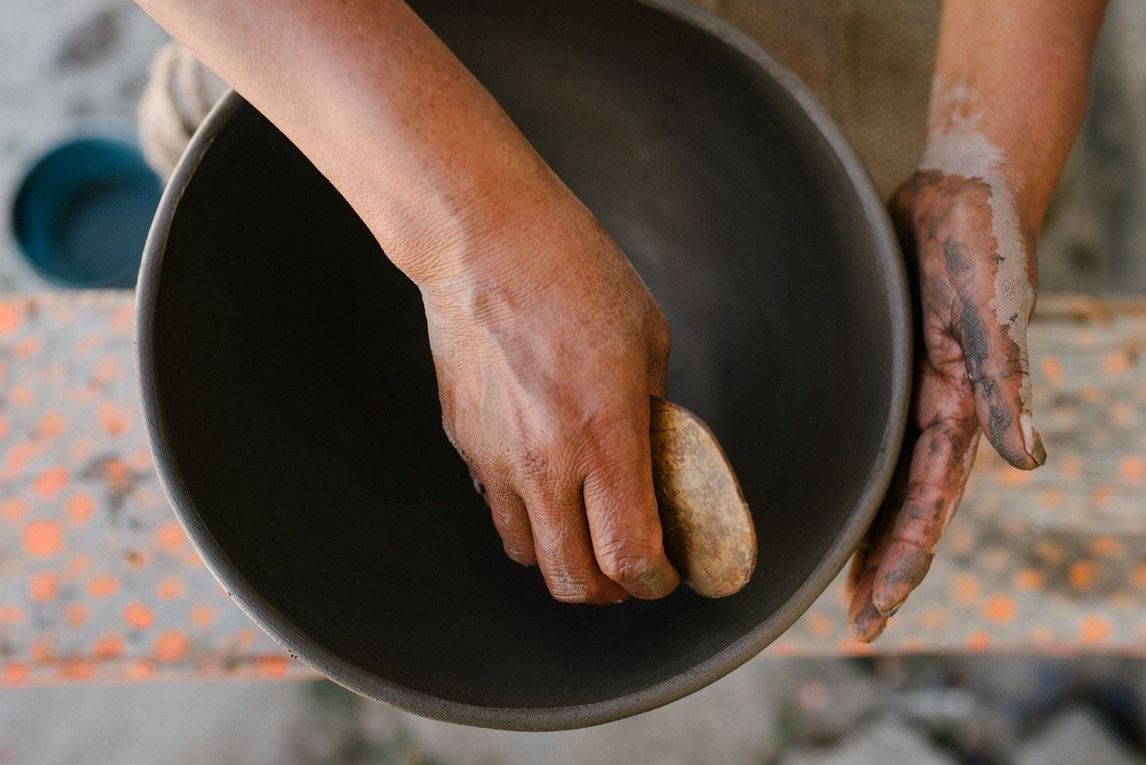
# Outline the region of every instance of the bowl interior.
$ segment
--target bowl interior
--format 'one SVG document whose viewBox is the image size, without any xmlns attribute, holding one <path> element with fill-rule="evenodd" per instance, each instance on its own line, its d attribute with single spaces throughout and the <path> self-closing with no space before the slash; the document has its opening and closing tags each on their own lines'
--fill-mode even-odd
<svg viewBox="0 0 1146 765">
<path fill-rule="evenodd" d="M 620 715 L 674 696 L 731 668 L 782 632 L 839 568 L 873 510 L 903 411 L 904 308 L 894 251 L 828 142 L 790 95 L 755 60 L 675 16 L 640 4 L 600 0 L 493 0 L 428 4 L 424 16 L 495 95 L 539 151 L 615 236 L 667 311 L 674 335 L 669 394 L 710 422 L 742 479 L 760 539 L 759 568 L 747 589 L 723 601 L 703 600 L 683 588 L 665 600 L 594 608 L 551 601 L 537 572 L 506 560 L 487 513 L 443 432 L 418 291 L 388 262 L 352 210 L 297 150 L 252 107 L 236 105 L 208 131 L 212 140 L 183 190 L 143 293 L 145 380 L 161 461 L 183 517 L 230 589 L 275 633 L 336 678 L 366 692 L 438 716 L 512 726 L 519 710 L 532 710 L 540 727 Z"/>
</svg>

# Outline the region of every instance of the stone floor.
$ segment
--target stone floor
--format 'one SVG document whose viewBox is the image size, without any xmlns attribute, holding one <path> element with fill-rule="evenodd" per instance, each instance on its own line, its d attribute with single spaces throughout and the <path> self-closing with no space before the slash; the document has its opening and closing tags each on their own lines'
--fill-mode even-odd
<svg viewBox="0 0 1146 765">
<path fill-rule="evenodd" d="M 618 762 L 675 765 L 694 763 L 805 765 L 940 765 L 947 763 L 1039 765 L 1130 765 L 1146 758 L 1146 667 L 1141 662 L 1117 659 L 1065 660 L 1003 657 L 866 660 L 784 660 L 758 658 L 724 680 L 680 702 L 635 718 L 581 731 L 541 734 L 484 731 L 420 719 L 365 700 L 327 682 L 240 681 L 39 687 L 0 693 L 0 763 L 214 763 L 471 765 L 533 763 L 552 765 L 610 765 Z"/>
</svg>

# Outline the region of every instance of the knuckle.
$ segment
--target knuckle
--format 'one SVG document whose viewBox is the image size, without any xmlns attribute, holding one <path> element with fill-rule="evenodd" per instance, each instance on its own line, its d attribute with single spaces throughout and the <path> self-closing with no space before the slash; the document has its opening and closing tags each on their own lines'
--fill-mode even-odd
<svg viewBox="0 0 1146 765">
<path fill-rule="evenodd" d="M 1016 384 L 1029 375 L 1029 363 L 1027 355 L 1023 350 L 1013 346 L 996 352 L 989 352 L 981 365 L 981 372 L 977 379 L 972 380 L 973 384 L 984 378 L 992 378 L 995 384 L 1001 387 L 1011 380 L 1015 380 Z"/>
<path fill-rule="evenodd" d="M 538 543 L 545 554 L 556 559 L 563 559 L 567 557 L 567 551 L 571 549 L 573 528 L 576 520 L 576 515 L 580 513 L 580 505 L 572 503 L 567 491 L 562 491 L 555 482 L 548 480 L 541 480 L 536 482 L 519 484 L 521 495 L 527 507 L 528 516 L 534 528 Z"/>
<path fill-rule="evenodd" d="M 574 445 L 576 433 L 567 428 L 561 433 L 549 435 L 540 434 L 509 449 L 503 461 L 510 466 L 510 470 L 524 483 L 532 485 L 550 485 L 560 482 L 562 470 L 569 460 L 569 456 L 575 451 Z"/>
<path fill-rule="evenodd" d="M 607 452 L 614 448 L 617 440 L 623 431 L 618 426 L 622 419 L 623 408 L 617 403 L 612 402 L 607 406 L 596 407 L 586 412 L 583 417 L 581 430 L 578 434 L 577 443 L 591 455 L 598 455 L 603 452 Z"/>
<path fill-rule="evenodd" d="M 604 542 L 597 551 L 598 561 L 602 571 L 610 580 L 621 582 L 642 581 L 655 566 L 658 555 L 652 544 L 647 540 L 631 537 L 627 537 Z"/>
<path fill-rule="evenodd" d="M 587 460 L 586 472 L 599 478 L 608 479 L 611 484 L 624 483 L 619 474 L 629 470 L 634 461 L 640 458 L 648 435 L 635 426 L 637 414 L 627 400 L 593 414 L 589 420 L 589 429 L 582 441 L 581 455 Z M 647 409 L 647 394 L 641 399 L 641 405 Z"/>
<path fill-rule="evenodd" d="M 522 444 L 511 450 L 507 459 L 512 464 L 514 472 L 525 482 L 531 484 L 543 483 L 549 472 L 549 457 L 548 450 L 542 446 Z"/>
<path fill-rule="evenodd" d="M 960 456 L 962 455 L 977 429 L 977 421 L 973 413 L 969 417 L 956 419 L 950 418 L 937 420 L 929 428 L 930 432 L 928 444 L 932 453 L 939 453 L 945 448 Z"/>
</svg>

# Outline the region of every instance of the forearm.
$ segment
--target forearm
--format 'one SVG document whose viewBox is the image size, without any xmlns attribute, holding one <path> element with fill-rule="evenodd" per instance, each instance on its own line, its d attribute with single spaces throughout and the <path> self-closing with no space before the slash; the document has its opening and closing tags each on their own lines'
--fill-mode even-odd
<svg viewBox="0 0 1146 765">
<path fill-rule="evenodd" d="M 980 432 L 1012 467 L 1029 470 L 1046 463 L 1047 451 L 1034 421 L 1027 330 L 1035 302 L 1037 232 L 1084 113 L 1090 61 L 1105 4 L 1103 0 L 944 0 L 927 143 L 916 174 L 896 192 L 890 206 L 918 279 L 918 320 L 922 338 L 915 380 L 914 432 L 905 440 L 906 486 L 888 496 L 883 519 L 858 553 L 849 581 L 854 589 L 849 618 L 854 635 L 867 642 L 876 637 L 928 571 L 941 535 L 956 512 L 974 462 Z"/>
<path fill-rule="evenodd" d="M 510 215 L 516 198 L 549 194 L 558 183 L 493 99 L 402 0 L 353 0 L 336 3 L 313 0 L 139 0 L 146 11 L 281 129 L 350 202 L 397 265 L 418 282 L 452 278 L 466 269 L 467 241 L 472 232 Z"/>
<path fill-rule="evenodd" d="M 1085 110 L 1090 63 L 1106 0 L 945 0 L 943 10 L 929 125 L 929 143 L 953 133 L 977 133 L 998 151 L 998 167 L 1015 196 L 1016 206 L 1024 228 L 1030 233 L 1037 232 L 1050 197 L 1058 181 Z"/>
</svg>

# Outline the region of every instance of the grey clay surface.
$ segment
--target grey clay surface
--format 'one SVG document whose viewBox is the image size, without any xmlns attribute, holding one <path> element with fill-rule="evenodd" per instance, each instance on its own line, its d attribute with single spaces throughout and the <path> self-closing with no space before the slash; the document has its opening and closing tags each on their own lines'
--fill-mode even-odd
<svg viewBox="0 0 1146 765">
<path fill-rule="evenodd" d="M 254 619 L 308 662 L 347 687 L 427 716 L 496 728 L 568 728 L 611 720 L 671 701 L 711 682 L 757 653 L 792 623 L 842 566 L 875 513 L 898 449 L 908 401 L 910 325 L 904 275 L 883 209 L 849 146 L 799 83 L 734 28 L 678 0 L 486 0 L 414 4 L 494 94 L 536 147 L 621 244 L 668 313 L 675 338 L 668 393 L 710 423 L 736 469 L 754 516 L 760 546 L 757 573 L 743 592 L 723 600 L 705 600 L 682 587 L 666 600 L 594 608 L 551 601 L 537 572 L 506 559 L 485 508 L 441 430 L 434 374 L 417 290 L 390 264 L 347 204 L 279 132 L 237 96 L 229 95 L 198 134 L 172 181 L 153 227 L 139 290 L 139 369 L 153 447 L 177 513 L 214 573 Z"/>
</svg>

